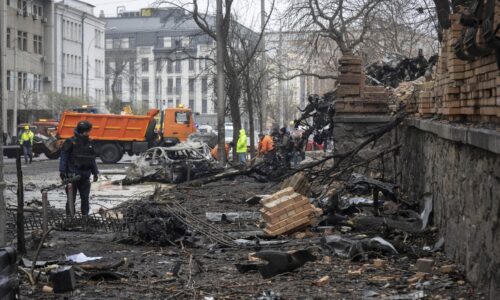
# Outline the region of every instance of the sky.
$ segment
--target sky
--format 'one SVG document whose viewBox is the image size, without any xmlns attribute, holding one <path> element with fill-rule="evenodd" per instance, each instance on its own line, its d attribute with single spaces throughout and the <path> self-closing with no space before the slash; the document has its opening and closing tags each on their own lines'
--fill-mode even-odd
<svg viewBox="0 0 500 300">
<path fill-rule="evenodd" d="M 117 12 L 117 7 L 124 6 L 126 11 L 135 11 L 145 7 L 149 7 L 157 1 L 151 0 L 82 0 L 89 3 L 95 5 L 95 14 L 99 16 L 100 10 L 104 11 L 105 16 L 110 17 L 116 16 Z M 260 0 L 234 0 L 233 9 L 238 17 L 240 23 L 255 30 L 260 27 Z M 200 6 L 209 4 L 211 9 L 215 9 L 215 0 L 198 0 Z M 265 0 L 266 4 L 266 9 L 269 10 L 273 0 Z M 188 3 L 191 1 L 177 0 L 173 0 L 174 3 Z M 281 7 L 280 3 L 286 0 L 274 0 L 277 2 L 276 7 Z"/>
</svg>

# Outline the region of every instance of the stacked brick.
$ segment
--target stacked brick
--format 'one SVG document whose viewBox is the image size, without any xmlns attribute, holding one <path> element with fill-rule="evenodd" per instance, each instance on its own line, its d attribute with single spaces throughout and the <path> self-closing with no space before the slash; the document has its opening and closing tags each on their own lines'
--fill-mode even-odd
<svg viewBox="0 0 500 300">
<path fill-rule="evenodd" d="M 351 55 L 344 55 L 339 61 L 340 66 L 339 70 L 340 74 L 338 78 L 339 85 L 337 89 L 337 97 L 344 98 L 350 98 L 359 100 L 361 98 L 362 90 L 364 83 L 364 75 L 362 71 L 362 61 L 359 56 Z"/>
<path fill-rule="evenodd" d="M 424 83 L 421 87 L 418 102 L 418 112 L 423 115 L 438 114 L 450 120 L 461 120 L 475 122 L 485 122 L 500 123 L 500 75 L 494 50 L 488 56 L 475 58 L 471 61 L 460 60 L 454 52 L 454 44 L 464 35 L 463 27 L 460 23 L 460 14 L 454 14 L 450 16 L 452 24 L 450 29 L 444 31 L 443 39 L 440 56 L 435 72 L 435 80 Z M 495 24 L 500 24 L 500 2 L 497 0 L 495 11 Z M 483 47 L 482 30 L 479 30 L 476 36 L 476 42 Z"/>
<path fill-rule="evenodd" d="M 300 172 L 288 178 L 280 184 L 280 189 L 286 189 L 287 187 L 291 187 L 295 192 L 305 196 L 308 196 L 310 192 L 311 188 L 311 184 L 310 183 L 303 172 Z"/>
<path fill-rule="evenodd" d="M 262 207 L 260 211 L 263 219 L 266 224 L 264 231 L 267 234 L 273 236 L 292 233 L 314 223 L 316 220 L 315 218 L 321 214 L 322 210 L 317 208 L 309 202 L 308 198 L 294 191 L 292 187 L 287 188 L 282 190 L 261 200 Z"/>
<path fill-rule="evenodd" d="M 387 113 L 388 109 L 388 102 L 389 94 L 384 87 L 372 86 L 365 86 L 365 77 L 363 70 L 361 57 L 350 54 L 351 55 L 343 55 L 339 62 L 340 66 L 339 70 L 340 74 L 338 78 L 337 97 L 335 104 L 335 109 L 337 113 Z"/>
</svg>

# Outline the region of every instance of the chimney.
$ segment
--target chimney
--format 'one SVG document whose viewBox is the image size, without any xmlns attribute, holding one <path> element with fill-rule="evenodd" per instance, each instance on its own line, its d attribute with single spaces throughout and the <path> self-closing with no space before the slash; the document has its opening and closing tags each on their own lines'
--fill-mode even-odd
<svg viewBox="0 0 500 300">
<path fill-rule="evenodd" d="M 104 12 L 105 11 L 101 10 L 99 16 L 99 18 L 105 18 Z"/>
</svg>

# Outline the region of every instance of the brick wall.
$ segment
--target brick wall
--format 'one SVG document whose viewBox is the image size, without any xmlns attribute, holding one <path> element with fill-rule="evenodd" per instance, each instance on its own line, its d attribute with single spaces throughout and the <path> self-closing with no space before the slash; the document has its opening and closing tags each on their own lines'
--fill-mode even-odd
<svg viewBox="0 0 500 300">
<path fill-rule="evenodd" d="M 479 57 L 472 60 L 462 60 L 455 54 L 454 47 L 456 43 L 463 35 L 465 29 L 460 23 L 460 14 L 453 14 L 450 18 L 452 23 L 451 28 L 444 31 L 439 58 L 434 75 L 434 80 L 419 84 L 420 92 L 415 109 L 411 108 L 409 112 L 416 112 L 424 116 L 433 115 L 439 115 L 452 121 L 491 122 L 500 124 L 500 81 L 499 68 L 496 61 L 495 50 L 483 57 Z M 476 41 L 479 46 L 485 47 L 482 29 L 479 29 L 476 34 Z M 496 27 L 500 20 L 500 1 L 496 2 L 494 21 Z"/>
</svg>

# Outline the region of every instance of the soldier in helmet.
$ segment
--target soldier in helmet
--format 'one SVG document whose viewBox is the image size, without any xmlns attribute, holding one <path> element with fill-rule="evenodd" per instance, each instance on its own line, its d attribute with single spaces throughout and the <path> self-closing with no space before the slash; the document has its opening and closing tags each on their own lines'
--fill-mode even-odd
<svg viewBox="0 0 500 300">
<path fill-rule="evenodd" d="M 65 140 L 62 147 L 59 168 L 60 172 L 60 176 L 63 181 L 80 176 L 72 181 L 73 185 L 73 201 L 75 201 L 77 191 L 79 192 L 81 200 L 81 209 L 82 215 L 88 215 L 89 211 L 89 197 L 91 185 L 89 176 L 93 175 L 93 180 L 95 183 L 98 179 L 98 170 L 95 158 L 97 157 L 93 146 L 90 140 L 89 135 L 93 125 L 89 122 L 84 120 L 79 122 L 74 130 L 74 136 Z M 66 205 L 66 211 L 69 215 L 69 202 Z"/>
</svg>

